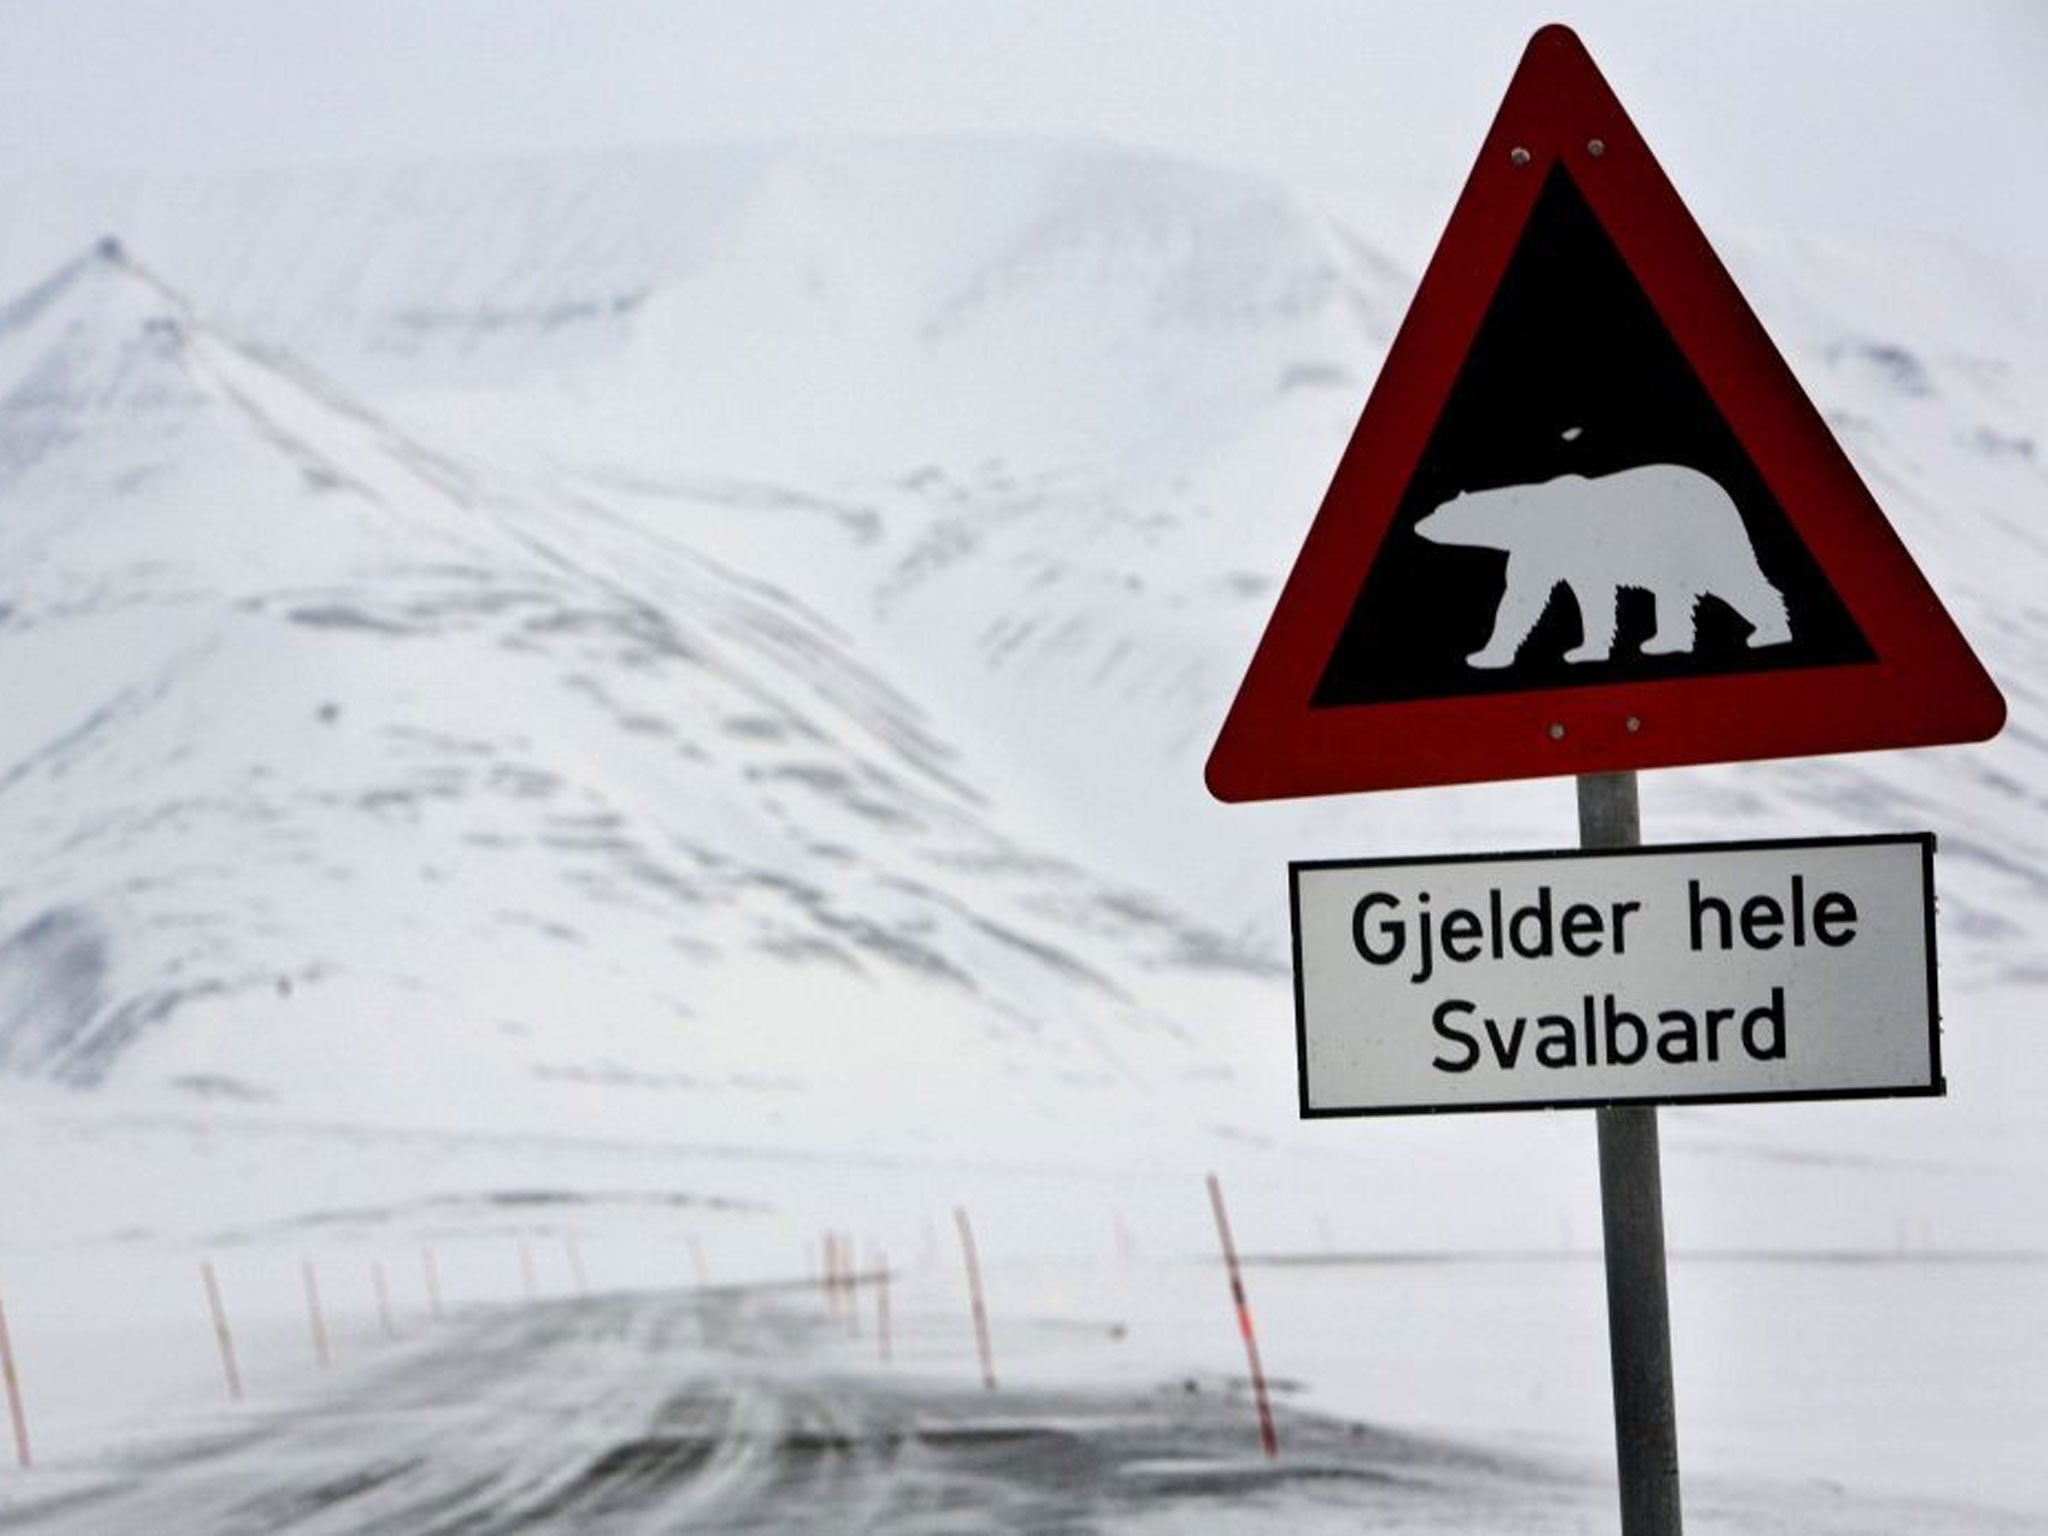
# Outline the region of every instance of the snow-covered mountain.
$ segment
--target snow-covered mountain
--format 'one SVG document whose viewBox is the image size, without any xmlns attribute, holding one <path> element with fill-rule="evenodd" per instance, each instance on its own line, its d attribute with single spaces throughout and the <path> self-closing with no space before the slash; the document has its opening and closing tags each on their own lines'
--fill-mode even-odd
<svg viewBox="0 0 2048 1536">
<path fill-rule="evenodd" d="M 195 1092 L 252 1098 L 333 1088 L 389 1114 L 436 1103 L 453 1068 L 548 1086 L 668 1079 L 735 1093 L 797 1093 L 855 1027 L 869 1071 L 901 1052 L 982 1053 L 997 1070 L 1029 1035 L 1028 1067 L 1040 1077 L 1114 1075 L 1120 1034 L 1166 1030 L 1129 981 L 1135 967 L 1260 965 L 1133 883 L 1110 883 L 1011 834 L 937 722 L 771 571 L 745 574 L 697 552 L 685 534 L 581 492 L 509 493 L 459 457 L 426 447 L 287 356 L 233 339 L 107 239 L 0 313 L 0 493 L 5 499 L 8 880 L 0 901 L 0 1058 L 9 1070 L 90 1085 L 139 1062 Z"/>
<path fill-rule="evenodd" d="M 700 1104 L 782 1095 L 777 1113 L 920 1092 L 933 1072 L 1040 1083 L 1054 1115 L 1061 1084 L 1228 1076 L 1249 1018 L 1285 1079 L 1284 859 L 1570 843 L 1570 786 L 1548 783 L 1256 809 L 1212 804 L 1199 765 L 1412 284 L 1362 238 L 1261 180 L 1093 145 L 994 141 L 768 148 L 18 185 L 0 253 L 22 294 L 0 318 L 0 534 L 6 544 L 1 821 L 13 852 L 0 905 L 0 1063 L 69 1082 L 170 1081 L 200 1092 L 397 1115 L 441 1108 L 451 1078 L 502 1078 L 543 1118 L 611 1084 L 687 1084 Z M 1950 993 L 2015 999 L 2039 984 L 2044 918 L 2041 551 L 2041 321 L 1992 263 L 1762 241 L 1730 248 L 1738 275 L 2012 700 L 2014 725 L 1991 746 L 1653 775 L 1643 794 L 1652 839 L 1938 829 Z"/>
</svg>

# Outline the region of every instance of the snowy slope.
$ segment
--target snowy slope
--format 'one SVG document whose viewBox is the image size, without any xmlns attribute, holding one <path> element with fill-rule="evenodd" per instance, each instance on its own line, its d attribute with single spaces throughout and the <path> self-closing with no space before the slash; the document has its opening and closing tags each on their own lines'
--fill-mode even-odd
<svg viewBox="0 0 2048 1536">
<path fill-rule="evenodd" d="M 1569 843 L 1570 786 L 1540 783 L 1256 809 L 1212 804 L 1199 765 L 1410 287 L 1365 240 L 1257 179 L 1081 144 L 975 141 L 743 149 L 24 188 L 50 215 L 6 228 L 0 271 L 93 213 L 129 216 L 215 313 L 290 354 L 234 344 L 104 254 L 9 311 L 9 536 L 37 549 L 18 608 L 16 773 L 52 773 L 121 739 L 128 783 L 184 771 L 165 812 L 157 788 L 9 798 L 34 831 L 9 933 L 13 996 L 68 1000 L 13 1031 L 10 1061 L 92 1078 L 144 1018 L 184 1017 L 163 1048 L 198 1028 L 193 995 L 271 999 L 280 981 L 367 971 L 387 978 L 350 1006 L 381 1012 L 407 987 L 438 1028 L 488 1031 L 523 1067 L 604 1077 L 566 1043 L 541 1049 L 534 998 L 612 999 L 642 954 L 683 955 L 688 986 L 633 982 L 623 1012 L 707 1021 L 698 968 L 750 953 L 801 1014 L 853 967 L 956 990 L 1053 1052 L 1073 1046 L 1070 1009 L 1142 1012 L 1161 963 L 1220 960 L 1272 973 L 1283 955 L 1285 858 Z M 1730 246 L 1744 285 L 2012 698 L 2015 725 L 1989 747 L 1656 774 L 1644 787 L 1648 834 L 1663 839 L 1933 828 L 1942 834 L 1949 987 L 2021 1013 L 2042 940 L 2039 529 L 2040 318 L 1993 260 L 1760 241 Z M 703 1024 L 656 1047 L 659 1076 L 731 1051 L 739 1075 L 768 1048 Z M 95 672 L 86 708 L 47 663 L 58 647 Z M 484 960 L 509 933 L 530 937 L 516 979 Z M 232 882 L 219 849 L 313 848 L 265 854 Z M 74 628 L 28 627 L 38 607 L 79 613 Z M 1261 1004 L 1284 1051 L 1285 991 Z M 254 946 L 239 911 L 288 935 Z M 259 836 L 249 802 L 291 829 Z M 775 1070 L 816 1043 L 797 1029 Z M 455 929 L 478 960 L 450 963 Z"/>
<path fill-rule="evenodd" d="M 94 1388 L 155 1328 L 183 1392 L 214 1368 L 184 1330 L 194 1252 L 221 1250 L 272 1361 L 302 1356 L 297 1263 L 436 1244 L 474 1296 L 516 1296 L 508 1250 L 584 1239 L 621 1284 L 672 1284 L 685 1220 L 725 1273 L 787 1274 L 806 1235 L 843 1223 L 930 1258 L 947 1201 L 973 1198 L 994 1261 L 1135 1244 L 1148 1255 L 1207 1251 L 1198 1170 L 1221 1164 L 1263 1250 L 1527 1250 L 1527 1263 L 1373 1283 L 1416 1334 L 1355 1328 L 1362 1281 L 1340 1273 L 1275 1339 L 1321 1401 L 1578 1455 L 1601 1444 L 1591 1131 L 1583 1115 L 1296 1125 L 1284 940 L 1286 859 L 1568 845 L 1571 786 L 1539 783 L 1269 807 L 1215 806 L 1199 765 L 1413 285 L 1358 233 L 1261 180 L 1081 143 L 970 142 L 707 149 L 482 163 L 19 181 L 1 201 L 0 518 L 0 1165 L 0 1280 L 80 1445 L 104 1432 Z M 1725 1285 L 1707 1258 L 1679 1277 L 1681 1380 L 1701 1393 L 1707 1466 L 1815 1477 L 1804 1438 L 1826 1425 L 1830 1470 L 1907 1493 L 2039 1503 L 2038 1481 L 1979 1487 L 2040 1410 L 2036 1373 L 1983 1341 L 2039 1322 L 2024 1254 L 2048 1248 L 2041 1013 L 2048 898 L 2044 453 L 2048 344 L 2025 280 L 1982 253 L 1846 249 L 1760 236 L 1722 242 L 1744 288 L 2008 694 L 2013 724 L 1985 747 L 1657 773 L 1642 786 L 1654 840 L 1931 828 L 1939 834 L 1947 1100 L 1665 1113 L 1665 1194 L 1674 1250 L 1769 1254 Z M 1751 1412 L 1802 1330 L 1881 1400 L 2004 1430 L 1912 1466 L 1816 1376 L 1782 1422 Z M 1061 1268 L 1009 1301 L 1056 1320 L 1104 1305 Z M 1564 1319 L 1584 1381 L 1495 1346 L 1551 1338 Z M 1844 1314 L 1838 1253 L 1912 1270 L 1866 1269 Z M 1903 1365 L 1881 1344 L 1903 1313 L 1924 1322 Z M 1179 1333 L 1146 1344 L 1146 1372 L 1190 1349 Z"/>
<path fill-rule="evenodd" d="M 135 1055 L 194 1091 L 250 1097 L 335 1090 L 391 1114 L 435 1104 L 452 1081 L 480 1070 L 533 1086 L 667 1076 L 708 1089 L 802 1085 L 856 1005 L 872 1058 L 890 1060 L 902 1019 L 942 1010 L 991 1065 L 1011 1063 L 1004 1037 L 1075 1006 L 1104 1028 L 1146 1030 L 1147 1009 L 1125 982 L 1128 967 L 1232 959 L 1193 925 L 1008 836 L 928 718 L 801 601 L 589 499 L 524 501 L 404 434 L 297 365 L 220 333 L 113 243 L 99 244 L 0 315 L 0 460 L 5 466 L 7 837 L 14 854 L 0 905 L 0 1057 L 11 1070 L 92 1084 Z M 1033 1042 L 1033 1071 L 1099 1076 L 1115 1062 L 1080 1033 Z M 728 1012 L 743 1000 L 760 1023 L 735 1029 Z"/>
<path fill-rule="evenodd" d="M 789 154 L 770 164 L 717 239 L 652 287 L 613 355 L 577 366 L 543 418 L 531 392 L 406 395 L 408 407 L 547 467 L 550 484 L 601 488 L 742 564 L 806 567 L 805 594 L 849 628 L 887 647 L 893 676 L 914 678 L 1051 834 L 1162 879 L 1218 922 L 1277 949 L 1283 938 L 1272 852 L 1569 842 L 1569 801 L 1541 787 L 1430 793 L 1297 809 L 1217 808 L 1200 789 L 1199 763 L 1406 301 L 1412 283 L 1362 241 L 1268 185 L 1146 157 L 1008 146 L 1001 152 L 881 147 Z M 2018 278 L 1990 258 L 1955 251 L 1842 249 L 1766 236 L 1723 243 L 1764 318 L 1908 541 L 2010 692 L 2018 728 L 1987 748 L 1659 775 L 1651 784 L 1652 835 L 1670 838 L 1939 826 L 1951 836 L 1959 939 L 2005 933 L 2023 951 L 2043 938 L 2034 919 L 2040 741 L 2026 727 L 2044 657 L 2033 573 L 2041 548 L 2043 321 Z M 1995 973 L 2013 962 L 2002 952 L 1952 957 Z"/>
</svg>

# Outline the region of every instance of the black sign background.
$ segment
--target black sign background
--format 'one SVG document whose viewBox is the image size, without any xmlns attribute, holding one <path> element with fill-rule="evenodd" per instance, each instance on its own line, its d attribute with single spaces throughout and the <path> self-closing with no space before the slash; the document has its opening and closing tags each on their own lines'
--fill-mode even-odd
<svg viewBox="0 0 2048 1536">
<path fill-rule="evenodd" d="M 1311 701 L 1315 708 L 1869 662 L 1875 656 L 1561 164 L 1552 169 Z M 1735 500 L 1763 572 L 1785 599 L 1794 636 L 1789 642 L 1750 650 L 1748 623 L 1716 597 L 1698 604 L 1696 645 L 1690 653 L 1644 657 L 1638 648 L 1657 626 L 1649 592 L 1623 588 L 1612 655 L 1604 661 L 1565 662 L 1563 652 L 1580 641 L 1580 614 L 1568 593 L 1556 593 L 1511 667 L 1474 669 L 1465 658 L 1486 644 L 1505 581 L 1505 552 L 1433 544 L 1413 531 L 1419 519 L 1460 492 L 1536 483 L 1567 473 L 1599 476 L 1647 464 L 1678 464 L 1706 473 Z"/>
</svg>

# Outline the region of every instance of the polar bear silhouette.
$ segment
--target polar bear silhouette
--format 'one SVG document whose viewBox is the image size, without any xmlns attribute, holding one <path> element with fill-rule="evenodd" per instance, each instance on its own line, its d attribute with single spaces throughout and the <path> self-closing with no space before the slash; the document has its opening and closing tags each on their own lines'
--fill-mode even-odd
<svg viewBox="0 0 2048 1536">
<path fill-rule="evenodd" d="M 1783 596 L 1763 574 L 1738 509 L 1722 486 L 1703 472 L 1673 464 L 1648 464 L 1594 477 L 1571 473 L 1542 482 L 1463 493 L 1438 506 L 1416 524 L 1417 533 L 1435 543 L 1506 551 L 1506 582 L 1486 645 L 1465 659 L 1473 669 L 1509 667 L 1536 627 L 1558 586 L 1568 587 L 1581 615 L 1583 640 L 1563 655 L 1568 662 L 1606 661 L 1616 639 L 1618 593 L 1623 587 L 1647 590 L 1655 601 L 1656 630 L 1640 647 L 1644 655 L 1689 653 L 1695 646 L 1697 606 L 1705 596 L 1721 599 L 1750 625 L 1750 648 L 1783 644 L 1793 637 Z"/>
</svg>

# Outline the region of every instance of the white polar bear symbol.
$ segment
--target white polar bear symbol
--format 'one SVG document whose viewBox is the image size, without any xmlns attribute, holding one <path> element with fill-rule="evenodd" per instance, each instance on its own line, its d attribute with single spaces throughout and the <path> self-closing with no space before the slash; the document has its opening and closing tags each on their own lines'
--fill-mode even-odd
<svg viewBox="0 0 2048 1536">
<path fill-rule="evenodd" d="M 1416 532 L 1435 543 L 1502 550 L 1508 554 L 1505 585 L 1486 646 L 1465 658 L 1473 669 L 1509 667 L 1537 625 L 1558 586 L 1567 586 L 1580 611 L 1583 639 L 1563 657 L 1572 662 L 1608 660 L 1616 636 L 1618 591 L 1625 587 L 1650 591 L 1656 604 L 1656 630 L 1640 647 L 1645 655 L 1688 653 L 1695 647 L 1697 605 L 1706 595 L 1720 599 L 1750 625 L 1749 647 L 1780 645 L 1793 638 L 1783 596 L 1764 576 L 1735 503 L 1717 482 L 1700 471 L 1672 464 L 1648 464 L 1592 478 L 1572 472 L 1544 482 L 1463 493 L 1439 505 L 1416 524 Z"/>
</svg>

